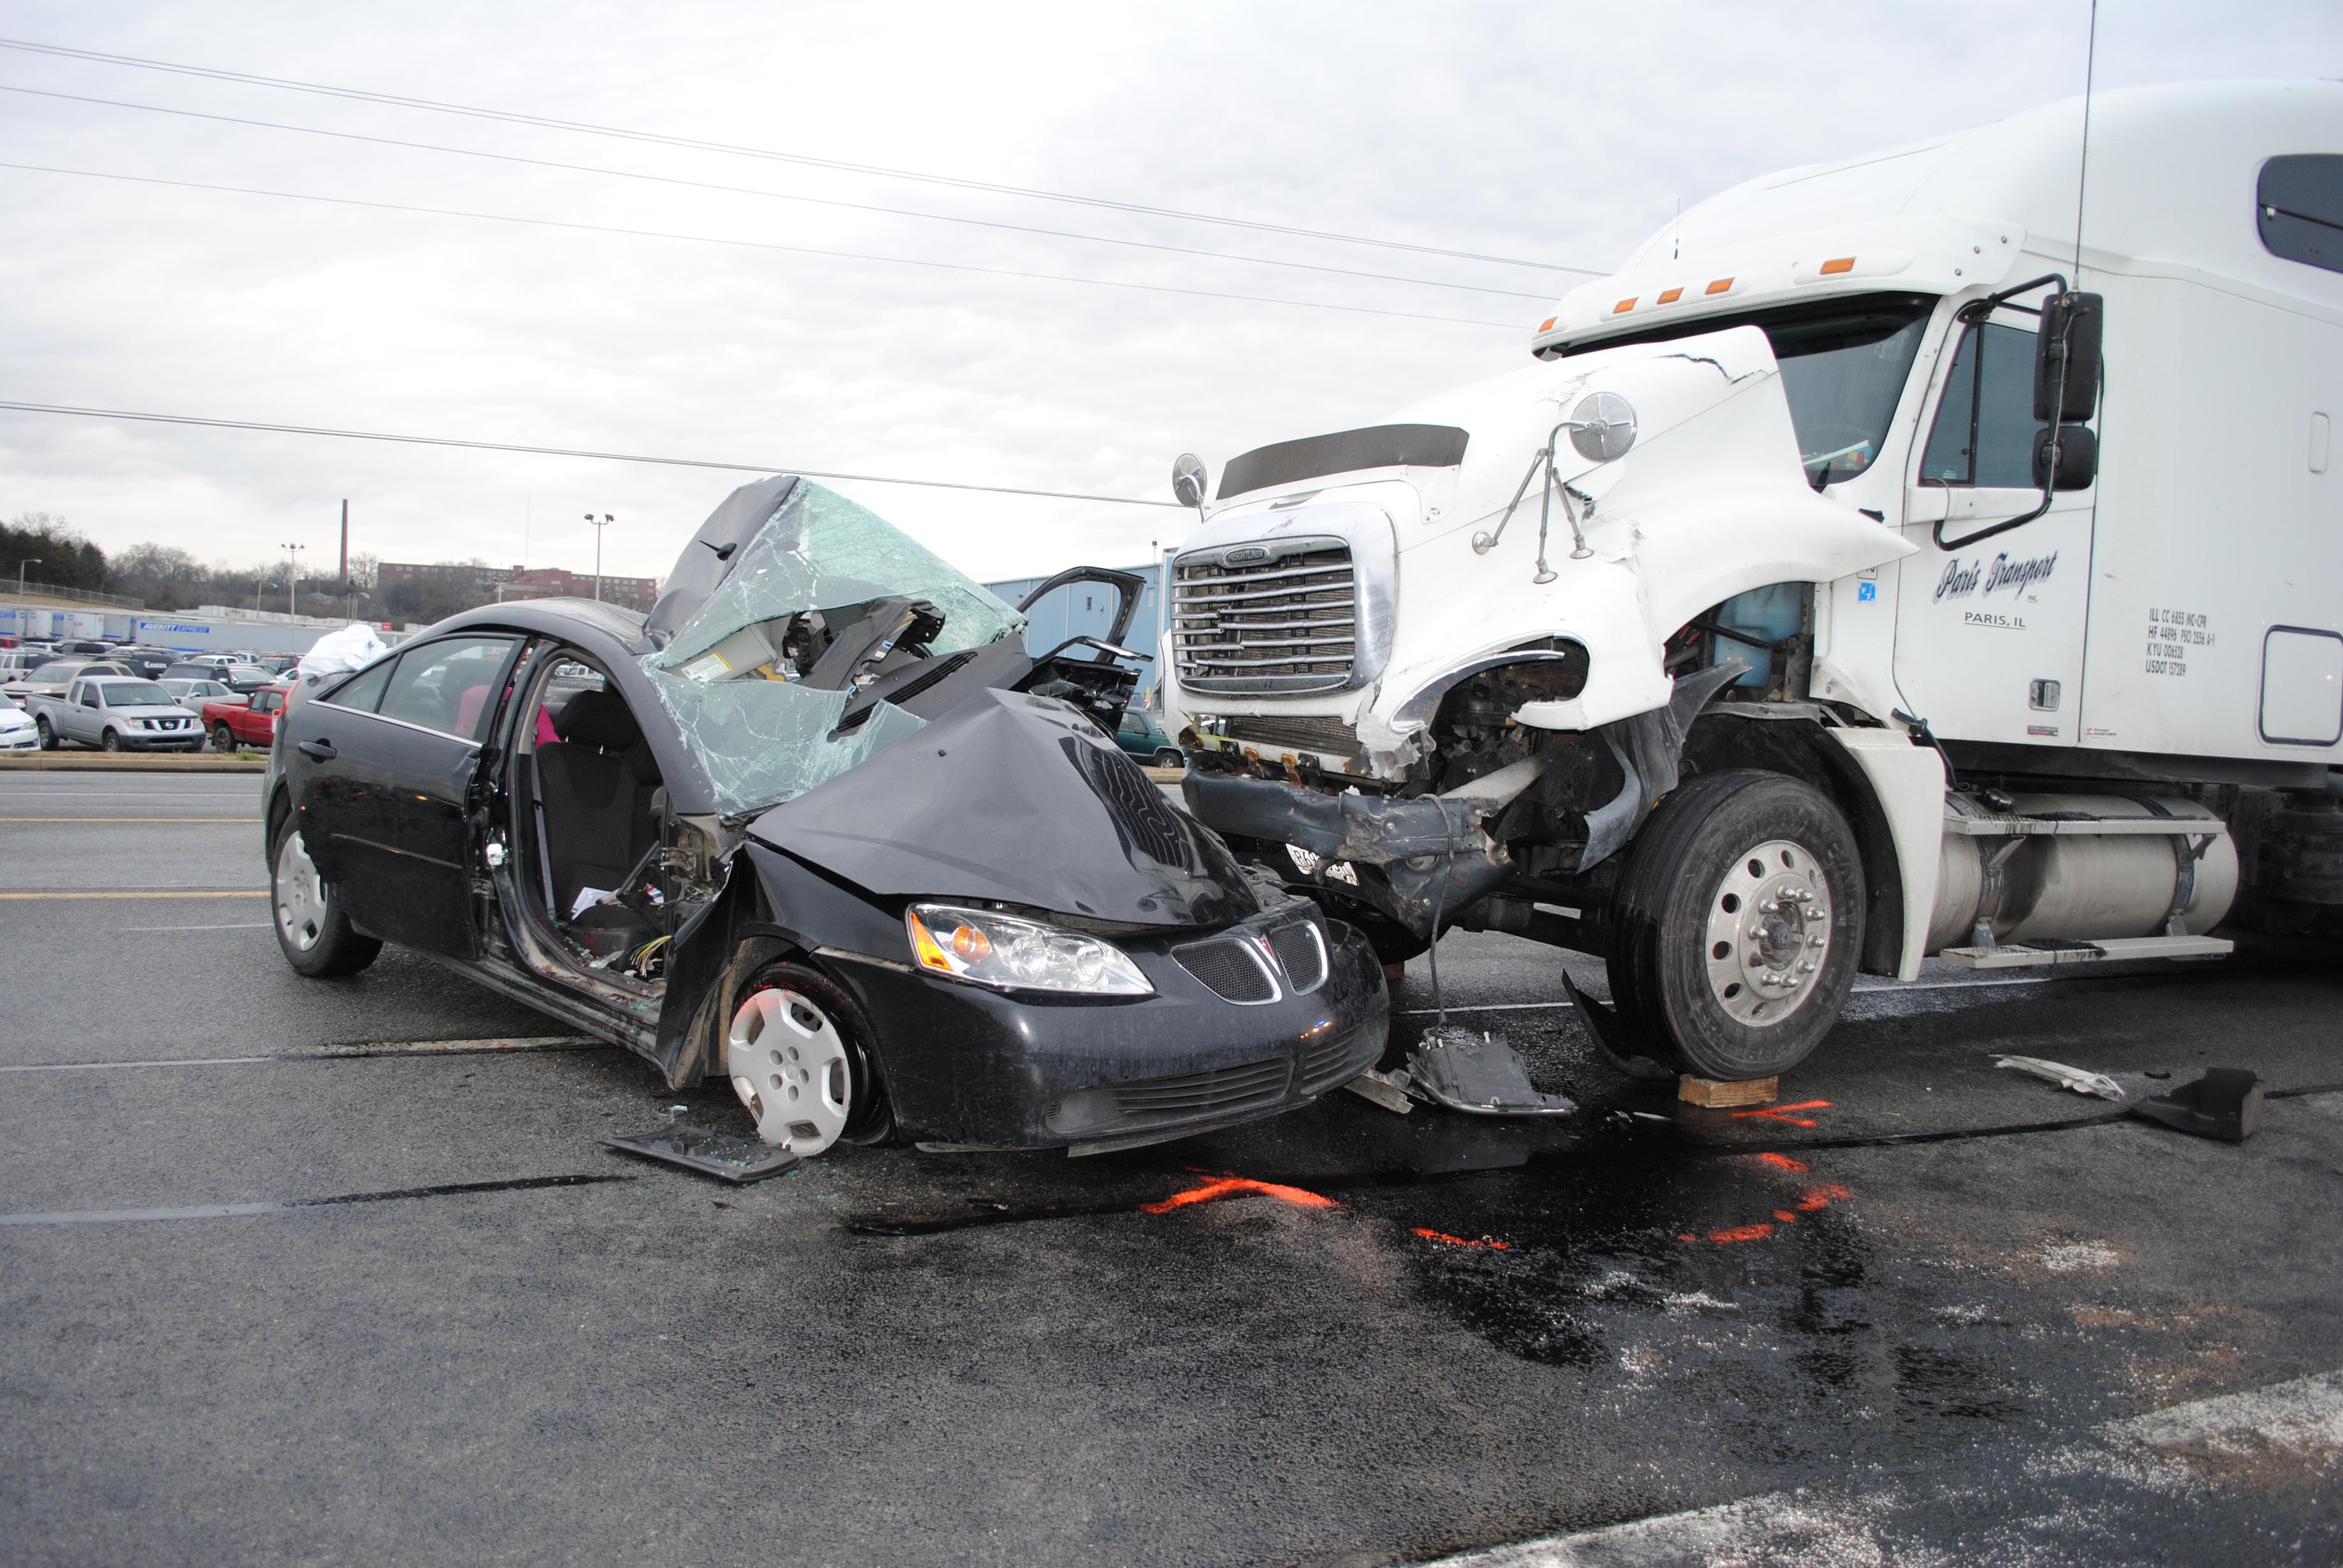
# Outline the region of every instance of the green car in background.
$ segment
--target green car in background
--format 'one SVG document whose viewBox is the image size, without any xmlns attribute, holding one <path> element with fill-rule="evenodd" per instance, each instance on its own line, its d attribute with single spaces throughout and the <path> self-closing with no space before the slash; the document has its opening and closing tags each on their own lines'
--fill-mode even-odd
<svg viewBox="0 0 2343 1568">
<path fill-rule="evenodd" d="M 1116 739 L 1120 749 L 1144 765 L 1177 769 L 1185 767 L 1184 753 L 1151 714 L 1138 709 L 1127 709 L 1122 715 Z"/>
</svg>

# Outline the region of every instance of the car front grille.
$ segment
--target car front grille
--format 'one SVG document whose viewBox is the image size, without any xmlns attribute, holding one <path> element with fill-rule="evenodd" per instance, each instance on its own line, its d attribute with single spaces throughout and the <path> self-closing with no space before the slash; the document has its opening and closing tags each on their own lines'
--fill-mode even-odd
<svg viewBox="0 0 2343 1568">
<path fill-rule="evenodd" d="M 1182 1075 L 1114 1084 L 1111 1092 L 1122 1124 L 1169 1122 L 1276 1104 L 1284 1098 L 1291 1081 L 1292 1061 L 1280 1058 Z"/>
<path fill-rule="evenodd" d="M 1305 1042 L 1302 1060 L 1303 1091 L 1313 1094 L 1352 1081 L 1374 1066 L 1382 1054 L 1386 1037 L 1384 1030 L 1362 1028 L 1340 1035 L 1329 1030 L 1325 1036 Z"/>
<path fill-rule="evenodd" d="M 1297 692 L 1342 689 L 1350 681 L 1357 657 L 1358 589 L 1350 542 L 1329 538 L 1209 548 L 1175 560 L 1172 618 L 1175 668 L 1181 684 L 1199 692 Z"/>
<path fill-rule="evenodd" d="M 1226 1000 L 1242 1004 L 1263 1003 L 1275 1000 L 1276 987 L 1262 961 L 1244 939 L 1233 937 L 1196 943 L 1175 950 L 1173 956 L 1188 972 Z"/>
<path fill-rule="evenodd" d="M 1327 966 L 1324 946 L 1314 924 L 1306 920 L 1283 925 L 1269 932 L 1269 944 L 1287 979 L 1289 990 L 1297 995 L 1313 991 L 1326 979 Z"/>
</svg>

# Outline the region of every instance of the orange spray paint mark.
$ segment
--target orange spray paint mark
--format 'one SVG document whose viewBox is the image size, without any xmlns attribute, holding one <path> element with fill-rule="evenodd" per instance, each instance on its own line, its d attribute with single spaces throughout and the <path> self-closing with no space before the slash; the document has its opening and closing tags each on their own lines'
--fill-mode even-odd
<svg viewBox="0 0 2343 1568">
<path fill-rule="evenodd" d="M 1511 1250 L 1511 1243 L 1487 1237 L 1476 1239 L 1463 1238 L 1427 1228 L 1413 1228 L 1413 1233 L 1419 1237 L 1452 1245 L 1495 1250 Z"/>
<path fill-rule="evenodd" d="M 1175 1194 L 1161 1201 L 1141 1206 L 1143 1212 L 1159 1214 L 1196 1204 L 1247 1194 L 1263 1195 L 1302 1208 L 1331 1209 L 1342 1206 L 1336 1201 L 1301 1188 L 1227 1175 Z"/>
<path fill-rule="evenodd" d="M 1785 1223 L 1793 1223 L 1796 1221 L 1797 1216 L 1794 1211 L 1784 1210 L 1775 1210 L 1775 1220 Z"/>
<path fill-rule="evenodd" d="M 1842 1185 L 1827 1184 L 1811 1189 L 1802 1195 L 1796 1206 L 1800 1211 L 1814 1212 L 1826 1209 L 1832 1202 L 1845 1201 L 1852 1197 L 1851 1191 Z"/>
<path fill-rule="evenodd" d="M 1824 1101 L 1813 1101 L 1778 1106 L 1759 1108 L 1732 1113 L 1738 1119 L 1765 1118 L 1804 1128 L 1811 1128 L 1818 1125 L 1815 1120 L 1785 1114 L 1793 1111 L 1830 1108 L 1831 1102 Z"/>
<path fill-rule="evenodd" d="M 1762 1162 L 1781 1170 L 1796 1173 L 1805 1173 L 1809 1168 L 1807 1164 L 1795 1159 L 1777 1152 L 1767 1151 L 1756 1154 L 1754 1158 Z"/>
<path fill-rule="evenodd" d="M 1773 1233 L 1774 1225 L 1762 1222 L 1710 1231 L 1707 1240 L 1722 1245 L 1765 1239 Z"/>
</svg>

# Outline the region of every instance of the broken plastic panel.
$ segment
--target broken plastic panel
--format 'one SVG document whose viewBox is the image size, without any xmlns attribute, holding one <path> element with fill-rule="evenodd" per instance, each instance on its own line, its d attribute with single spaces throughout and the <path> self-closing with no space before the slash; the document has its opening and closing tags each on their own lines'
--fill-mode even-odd
<svg viewBox="0 0 2343 1568">
<path fill-rule="evenodd" d="M 820 689 L 804 684 L 797 649 L 809 628 L 855 619 L 862 607 L 885 598 L 922 601 L 942 614 L 943 626 L 921 645 L 937 657 L 1023 634 L 1025 620 L 1004 602 L 867 509 L 819 485 L 802 481 L 744 548 L 736 567 L 663 648 L 644 658 L 643 664 L 686 743 L 705 766 L 727 815 L 757 809 L 795 798 L 923 728 L 922 719 L 882 701 L 844 735 L 836 732 L 856 688 Z"/>
</svg>

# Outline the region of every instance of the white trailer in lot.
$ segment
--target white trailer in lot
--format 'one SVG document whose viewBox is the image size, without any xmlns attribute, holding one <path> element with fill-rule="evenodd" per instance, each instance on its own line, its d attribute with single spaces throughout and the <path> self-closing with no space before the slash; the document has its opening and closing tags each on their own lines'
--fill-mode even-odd
<svg viewBox="0 0 2343 1568">
<path fill-rule="evenodd" d="M 2226 953 L 2225 925 L 2320 930 L 2343 909 L 2343 497 L 2332 428 L 2343 407 L 2343 85 L 2305 82 L 2187 85 L 2099 94 L 2088 110 L 2074 100 L 1941 139 L 1754 180 L 1689 209 L 1611 277 L 1573 290 L 1533 336 L 1527 367 L 1418 403 L 1372 427 L 1264 447 L 1228 463 L 1210 500 L 1189 458 L 1178 485 L 1203 521 L 1174 556 L 1167 706 L 1216 741 L 1185 786 L 1202 818 L 1404 955 L 1446 925 L 1510 930 L 1606 956 L 1621 1029 L 1703 1076 L 1759 1078 L 1795 1065 L 1828 1030 L 1858 969 L 1911 978 L 1926 954 L 1981 967 Z"/>
</svg>

